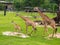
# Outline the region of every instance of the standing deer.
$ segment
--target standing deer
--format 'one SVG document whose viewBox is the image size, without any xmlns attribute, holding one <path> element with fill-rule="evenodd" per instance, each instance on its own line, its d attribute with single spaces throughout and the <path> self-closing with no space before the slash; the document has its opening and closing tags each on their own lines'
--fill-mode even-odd
<svg viewBox="0 0 60 45">
<path fill-rule="evenodd" d="M 26 32 L 27 34 L 28 26 L 32 26 L 33 30 L 32 29 L 30 36 L 34 30 L 35 33 L 37 29 L 36 30 L 36 26 L 35 22 L 31 21 L 28 17 L 21 16 L 17 15 L 24 20 L 26 25 Z"/>
<path fill-rule="evenodd" d="M 13 21 L 12 22 L 13 26 L 14 24 L 15 31 L 21 32 L 21 27 Z"/>
<path fill-rule="evenodd" d="M 43 23 L 45 28 L 44 33 L 48 31 L 47 28 L 47 24 L 48 24 L 54 29 L 53 32 L 52 37 L 53 37 L 55 33 L 56 35 L 57 30 L 55 21 L 52 19 L 51 19 L 40 11 L 38 7 L 33 8 L 38 11 L 38 12 L 42 18 L 43 21 L 41 22 Z"/>
</svg>

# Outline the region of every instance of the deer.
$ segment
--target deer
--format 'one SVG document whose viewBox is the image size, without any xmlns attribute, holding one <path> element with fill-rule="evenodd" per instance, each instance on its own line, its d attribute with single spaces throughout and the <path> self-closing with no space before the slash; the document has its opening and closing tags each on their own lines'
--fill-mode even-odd
<svg viewBox="0 0 60 45">
<path fill-rule="evenodd" d="M 17 24 L 13 21 L 10 22 L 14 25 L 14 27 L 15 31 L 20 32 L 22 31 L 20 30 L 22 30 L 20 25 Z"/>
<path fill-rule="evenodd" d="M 35 7 L 34 10 L 36 10 L 38 12 L 42 19 L 42 23 L 44 24 L 44 30 L 45 28 L 44 33 L 45 35 L 46 31 L 48 33 L 47 25 L 50 25 L 53 29 L 52 37 L 57 33 L 57 29 L 55 21 L 52 19 L 51 19 L 46 15 L 37 7 Z"/>
<path fill-rule="evenodd" d="M 26 25 L 26 34 L 28 31 L 28 27 L 31 26 L 32 26 L 32 30 L 33 29 L 29 35 L 33 34 L 32 33 L 32 32 L 36 32 L 37 28 L 36 30 L 36 23 L 31 20 L 27 17 L 16 15 L 18 16 L 24 20 Z"/>
</svg>

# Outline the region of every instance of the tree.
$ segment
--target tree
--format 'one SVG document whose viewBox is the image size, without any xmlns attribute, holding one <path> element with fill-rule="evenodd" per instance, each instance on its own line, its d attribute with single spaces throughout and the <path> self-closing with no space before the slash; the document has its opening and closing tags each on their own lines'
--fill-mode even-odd
<svg viewBox="0 0 60 45">
<path fill-rule="evenodd" d="M 44 0 L 25 0 L 25 6 L 32 6 L 30 7 L 41 6 L 39 5 L 43 4 Z"/>
<path fill-rule="evenodd" d="M 2 4 L 0 4 L 0 10 L 3 10 L 4 9 L 4 5 Z"/>
<path fill-rule="evenodd" d="M 23 0 L 13 0 L 15 9 L 18 11 L 21 10 L 21 9 L 24 5 Z"/>
<path fill-rule="evenodd" d="M 53 2 L 57 4 L 57 9 L 60 10 L 59 6 L 60 8 L 60 0 L 52 0 Z"/>
</svg>

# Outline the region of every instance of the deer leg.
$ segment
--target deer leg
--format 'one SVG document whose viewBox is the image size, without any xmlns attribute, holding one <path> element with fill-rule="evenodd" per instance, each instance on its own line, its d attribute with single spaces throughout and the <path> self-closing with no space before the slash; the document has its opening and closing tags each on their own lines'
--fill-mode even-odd
<svg viewBox="0 0 60 45">
<path fill-rule="evenodd" d="M 52 38 L 55 34 L 56 37 L 57 30 L 56 26 L 52 24 L 49 25 L 54 29 L 52 34 Z"/>
<path fill-rule="evenodd" d="M 33 29 L 29 35 L 31 35 L 34 30 Z M 33 27 L 32 26 L 32 28 L 33 28 Z"/>
<path fill-rule="evenodd" d="M 32 26 L 34 32 L 36 33 L 36 29 L 37 30 L 35 26 Z"/>
<path fill-rule="evenodd" d="M 57 28 L 55 28 L 55 35 L 57 32 Z"/>
<path fill-rule="evenodd" d="M 56 36 L 57 30 L 57 28 L 54 28 L 53 32 L 52 37 L 55 36 Z"/>
<path fill-rule="evenodd" d="M 36 33 L 36 29 L 37 30 L 35 26 L 34 28 L 34 32 Z"/>
<path fill-rule="evenodd" d="M 26 26 L 26 34 L 28 29 L 29 23 L 28 22 L 25 22 Z"/>
<path fill-rule="evenodd" d="M 52 37 L 53 39 L 54 33 L 55 31 L 53 29 Z"/>
<path fill-rule="evenodd" d="M 33 29 L 30 34 L 32 34 L 33 30 L 36 34 L 36 29 L 37 31 L 36 27 L 32 26 Z"/>
<path fill-rule="evenodd" d="M 45 22 L 46 21 L 41 21 L 44 26 L 45 24 Z M 45 35 L 45 31 L 44 29 L 43 36 Z M 43 27 L 45 28 L 46 26 Z"/>
<path fill-rule="evenodd" d="M 44 21 L 41 21 L 42 24 L 44 24 Z"/>
<path fill-rule="evenodd" d="M 28 25 L 26 25 L 26 32 L 27 34 L 28 26 Z"/>
<path fill-rule="evenodd" d="M 31 35 L 33 31 L 33 29 L 30 34 Z"/>
<path fill-rule="evenodd" d="M 21 31 L 21 29 L 19 27 L 17 31 L 20 33 Z"/>
<path fill-rule="evenodd" d="M 14 31 L 15 33 L 17 30 L 17 28 L 15 28 Z"/>
<path fill-rule="evenodd" d="M 45 22 L 44 26 L 45 30 L 44 31 L 44 36 L 46 33 L 49 34 L 48 31 L 47 27 L 47 23 Z"/>
</svg>

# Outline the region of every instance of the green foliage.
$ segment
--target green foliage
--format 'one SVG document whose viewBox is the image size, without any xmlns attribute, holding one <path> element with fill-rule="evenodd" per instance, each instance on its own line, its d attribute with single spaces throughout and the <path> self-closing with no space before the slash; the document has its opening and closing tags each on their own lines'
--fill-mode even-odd
<svg viewBox="0 0 60 45">
<path fill-rule="evenodd" d="M 20 9 L 24 7 L 24 2 L 23 1 L 25 0 L 14 0 L 13 3 L 14 1 L 14 6 L 17 11 L 22 10 Z"/>
<path fill-rule="evenodd" d="M 43 4 L 44 0 L 25 0 L 25 6 L 32 6 L 30 7 L 41 6 L 39 5 Z"/>
<path fill-rule="evenodd" d="M 4 5 L 2 4 L 0 4 L 0 10 L 3 10 L 4 9 Z"/>
<path fill-rule="evenodd" d="M 20 8 L 20 2 L 18 1 L 14 1 L 14 6 L 18 11 Z"/>
<path fill-rule="evenodd" d="M 15 4 L 14 2 L 15 7 L 19 10 L 20 8 L 27 7 L 35 7 L 36 6 L 41 7 L 45 9 L 49 10 L 53 11 L 51 10 L 56 11 L 56 7 L 57 7 L 56 3 L 54 3 L 54 0 L 52 4 L 51 1 L 53 0 L 14 0 Z"/>
</svg>

